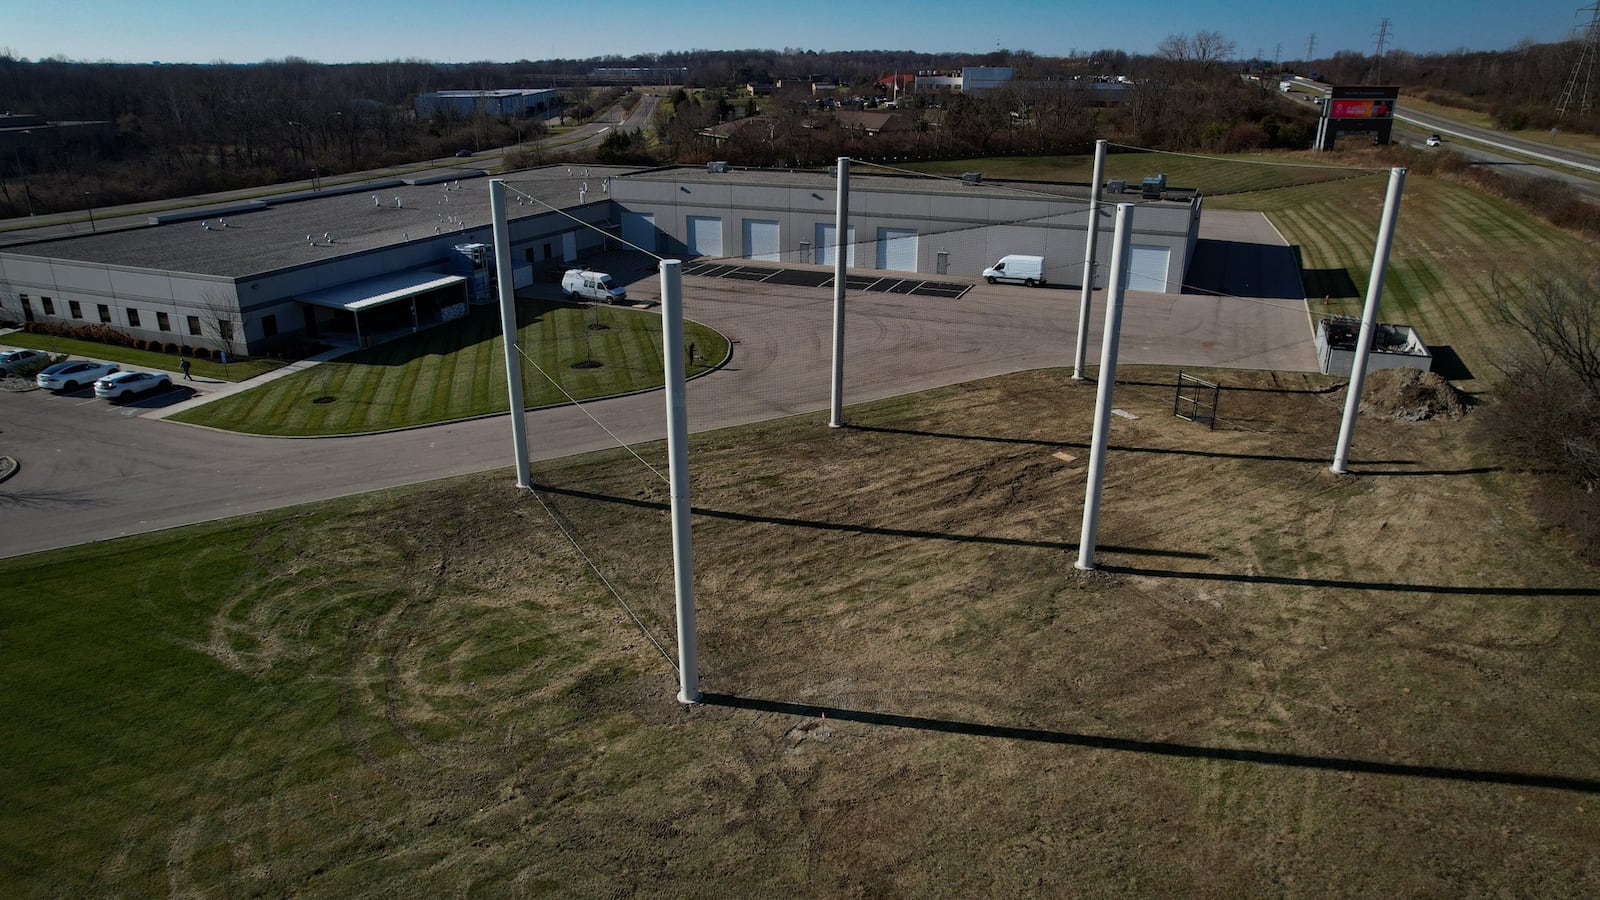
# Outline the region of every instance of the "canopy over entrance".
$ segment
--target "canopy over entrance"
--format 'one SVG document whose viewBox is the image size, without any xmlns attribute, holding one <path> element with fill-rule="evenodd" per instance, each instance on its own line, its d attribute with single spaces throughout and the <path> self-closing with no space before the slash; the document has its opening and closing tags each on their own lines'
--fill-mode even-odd
<svg viewBox="0 0 1600 900">
<path fill-rule="evenodd" d="M 303 295 L 298 299 L 311 304 L 355 313 L 465 282 L 465 277 L 425 271 L 412 271 L 388 274 Z"/>
<path fill-rule="evenodd" d="M 408 271 L 387 274 L 302 295 L 298 299 L 304 303 L 306 333 L 314 338 L 330 333 L 353 333 L 358 346 L 369 346 L 466 314 L 466 277 L 429 271 Z"/>
</svg>

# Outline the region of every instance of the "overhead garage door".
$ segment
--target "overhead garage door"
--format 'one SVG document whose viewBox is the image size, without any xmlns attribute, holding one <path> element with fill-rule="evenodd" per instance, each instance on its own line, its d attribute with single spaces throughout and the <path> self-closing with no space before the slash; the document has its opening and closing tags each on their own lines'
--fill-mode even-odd
<svg viewBox="0 0 1600 900">
<path fill-rule="evenodd" d="M 913 229 L 879 228 L 877 247 L 877 269 L 888 270 L 917 272 L 918 244 L 917 231 Z"/>
<path fill-rule="evenodd" d="M 622 239 L 628 243 L 653 253 L 657 250 L 657 235 L 652 214 L 642 214 L 624 211 L 622 215 Z"/>
<path fill-rule="evenodd" d="M 771 261 L 780 261 L 781 246 L 779 221 L 774 220 L 743 219 L 744 258 Z"/>
<path fill-rule="evenodd" d="M 814 263 L 822 265 L 836 265 L 837 225 L 817 223 L 815 231 L 816 237 Z M 847 232 L 846 265 L 853 268 L 856 264 L 855 226 L 849 226 Z"/>
<path fill-rule="evenodd" d="M 701 256 L 722 257 L 723 251 L 722 220 L 718 217 L 688 216 L 688 229 L 689 235 L 688 248 L 690 256 Z"/>
<path fill-rule="evenodd" d="M 566 262 L 571 262 L 577 259 L 577 250 L 576 233 L 571 231 L 562 233 L 562 260 Z"/>
<path fill-rule="evenodd" d="M 1170 253 L 1170 249 L 1166 247 L 1133 245 L 1130 249 L 1128 289 L 1133 290 L 1155 292 L 1166 292 Z"/>
</svg>

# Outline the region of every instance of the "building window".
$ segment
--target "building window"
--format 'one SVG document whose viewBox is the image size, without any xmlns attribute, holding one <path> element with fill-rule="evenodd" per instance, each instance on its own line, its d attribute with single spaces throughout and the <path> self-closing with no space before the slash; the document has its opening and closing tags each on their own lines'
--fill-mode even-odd
<svg viewBox="0 0 1600 900">
<path fill-rule="evenodd" d="M 129 327 L 140 327 L 140 321 L 138 311 L 132 308 L 128 308 L 126 311 L 128 322 Z"/>
<path fill-rule="evenodd" d="M 97 304 L 100 323 L 111 324 L 112 318 L 109 306 L 104 304 Z"/>
<path fill-rule="evenodd" d="M 264 315 L 261 321 L 262 326 L 263 336 L 269 338 L 278 335 L 278 328 L 275 315 Z"/>
<path fill-rule="evenodd" d="M 70 316 L 74 319 L 79 319 L 83 318 L 80 302 L 75 300 L 68 300 Z"/>
<path fill-rule="evenodd" d="M 231 341 L 233 338 L 233 322 L 229 319 L 222 318 L 218 320 L 217 325 L 220 338 L 224 341 Z"/>
<path fill-rule="evenodd" d="M 201 321 L 199 316 L 187 316 L 187 326 L 190 335 L 198 336 L 202 334 Z"/>
<path fill-rule="evenodd" d="M 171 330 L 169 315 L 163 311 L 157 311 L 157 323 L 159 330 L 166 332 Z"/>
<path fill-rule="evenodd" d="M 45 315 L 56 315 L 52 298 L 45 296 L 41 296 L 41 302 Z"/>
<path fill-rule="evenodd" d="M 34 313 L 32 305 L 28 295 L 24 294 L 19 294 L 19 299 L 24 315 L 26 321 L 33 321 L 34 317 Z"/>
</svg>

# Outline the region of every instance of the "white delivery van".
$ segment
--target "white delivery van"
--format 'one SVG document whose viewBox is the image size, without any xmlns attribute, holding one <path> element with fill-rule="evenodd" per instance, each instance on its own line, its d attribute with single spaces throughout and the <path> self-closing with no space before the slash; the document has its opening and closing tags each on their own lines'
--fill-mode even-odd
<svg viewBox="0 0 1600 900">
<path fill-rule="evenodd" d="M 626 300 L 626 290 L 613 284 L 611 277 L 607 274 L 588 270 L 572 269 L 566 271 L 562 279 L 561 286 L 563 293 L 569 297 L 575 297 L 598 302 L 615 303 Z"/>
<path fill-rule="evenodd" d="M 1040 256 L 1007 255 L 983 272 L 983 276 L 990 285 L 1000 281 L 1026 284 L 1030 287 L 1045 284 L 1045 258 Z"/>
</svg>

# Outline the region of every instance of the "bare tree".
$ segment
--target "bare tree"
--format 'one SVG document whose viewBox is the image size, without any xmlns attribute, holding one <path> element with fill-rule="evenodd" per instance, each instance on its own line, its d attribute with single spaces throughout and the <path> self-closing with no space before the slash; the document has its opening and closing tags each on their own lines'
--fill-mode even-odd
<svg viewBox="0 0 1600 900">
<path fill-rule="evenodd" d="M 1521 283 L 1495 278 L 1495 310 L 1500 320 L 1525 338 L 1501 364 L 1500 402 L 1489 435 L 1514 464 L 1552 474 L 1590 493 L 1600 489 L 1600 280 L 1600 271 L 1578 272 L 1570 271 L 1538 274 Z"/>
<path fill-rule="evenodd" d="M 207 290 L 202 296 L 203 313 L 201 314 L 203 335 L 211 337 L 220 349 L 232 357 L 237 357 L 236 344 L 239 334 L 238 306 L 222 293 Z"/>
</svg>

